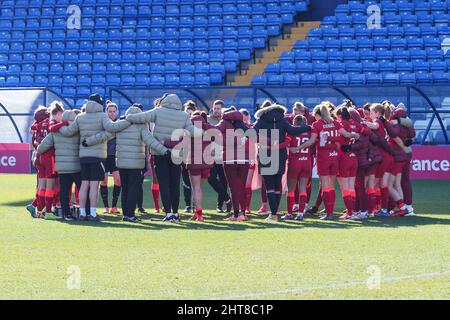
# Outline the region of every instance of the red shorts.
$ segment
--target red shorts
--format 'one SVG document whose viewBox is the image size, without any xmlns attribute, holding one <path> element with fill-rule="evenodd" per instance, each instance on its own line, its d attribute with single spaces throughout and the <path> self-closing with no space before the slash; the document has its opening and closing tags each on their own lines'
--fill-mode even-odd
<svg viewBox="0 0 450 320">
<path fill-rule="evenodd" d="M 201 176 L 201 179 L 207 179 L 210 175 L 210 170 L 209 168 L 207 169 L 188 169 L 189 175 L 192 176 Z"/>
<path fill-rule="evenodd" d="M 287 178 L 290 179 L 294 180 L 298 180 L 301 178 L 310 178 L 312 175 L 312 170 L 311 161 L 297 161 L 293 163 L 292 163 L 288 161 L 288 165 Z"/>
<path fill-rule="evenodd" d="M 379 164 L 375 175 L 376 175 L 376 178 L 382 178 L 384 174 L 385 173 L 390 171 L 394 164 L 394 160 L 392 156 L 388 153 L 383 153 L 383 161 Z"/>
<path fill-rule="evenodd" d="M 379 164 L 375 164 L 371 165 L 366 171 L 366 175 L 365 173 L 366 176 L 375 175 L 377 171 Z"/>
<path fill-rule="evenodd" d="M 358 168 L 358 161 L 356 157 L 354 156 L 342 155 L 339 159 L 339 177 L 345 178 L 352 177 L 356 177 Z"/>
<path fill-rule="evenodd" d="M 337 176 L 337 175 L 339 171 L 339 162 L 337 158 L 336 159 L 330 160 L 324 160 L 318 159 L 317 164 L 317 174 L 320 176 Z"/>
<path fill-rule="evenodd" d="M 40 174 L 39 172 L 40 178 L 44 178 L 49 179 L 57 178 L 57 174 L 55 170 L 55 158 L 50 156 L 45 156 L 45 154 L 42 154 L 40 160 Z"/>
<path fill-rule="evenodd" d="M 401 162 L 394 162 L 394 163 L 391 167 L 390 171 L 389 171 L 392 175 L 396 175 L 402 173 L 404 167 L 406 163 L 405 161 Z"/>
</svg>

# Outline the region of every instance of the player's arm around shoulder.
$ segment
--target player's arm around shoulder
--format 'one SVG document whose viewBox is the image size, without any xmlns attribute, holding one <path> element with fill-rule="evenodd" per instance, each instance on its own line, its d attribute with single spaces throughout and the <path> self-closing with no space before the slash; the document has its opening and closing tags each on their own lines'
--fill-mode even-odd
<svg viewBox="0 0 450 320">
<path fill-rule="evenodd" d="M 151 122 L 153 123 L 156 121 L 158 109 L 154 107 L 154 109 L 144 112 L 142 112 L 134 114 L 130 114 L 126 116 L 126 120 L 132 123 L 137 124 L 143 124 Z"/>
<path fill-rule="evenodd" d="M 115 134 L 107 131 L 101 131 L 91 136 L 86 138 L 83 142 L 83 145 L 86 147 L 92 146 L 103 143 L 112 139 L 115 138 Z"/>
<path fill-rule="evenodd" d="M 125 120 L 112 121 L 108 116 L 106 113 L 102 118 L 102 120 L 103 128 L 107 131 L 114 133 L 119 132 L 129 127 L 131 124 L 129 121 Z"/>
<path fill-rule="evenodd" d="M 72 123 L 67 126 L 64 126 L 59 129 L 59 131 L 62 135 L 67 137 L 71 137 L 78 133 L 79 133 L 79 122 L 81 118 L 84 115 L 78 115 Z"/>
<path fill-rule="evenodd" d="M 53 147 L 54 147 L 54 137 L 53 133 L 49 133 L 38 146 L 36 151 L 40 154 L 44 153 Z"/>
<path fill-rule="evenodd" d="M 158 141 L 148 129 L 147 125 L 142 125 L 141 132 L 141 139 L 147 146 L 152 148 L 152 149 L 156 150 L 161 154 L 165 154 L 168 150 L 165 146 Z"/>
</svg>

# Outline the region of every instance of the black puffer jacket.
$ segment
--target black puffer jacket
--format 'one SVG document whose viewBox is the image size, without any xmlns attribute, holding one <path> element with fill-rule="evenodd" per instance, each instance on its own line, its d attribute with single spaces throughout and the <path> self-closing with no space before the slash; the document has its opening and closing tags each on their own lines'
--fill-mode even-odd
<svg viewBox="0 0 450 320">
<path fill-rule="evenodd" d="M 115 158 L 116 156 L 116 138 L 113 138 L 107 142 L 107 154 L 108 158 Z"/>
<path fill-rule="evenodd" d="M 258 140 L 262 143 L 261 137 L 263 132 L 261 130 L 267 130 L 267 136 L 269 142 L 275 142 L 271 140 L 278 140 L 278 144 L 283 143 L 287 133 L 291 135 L 297 135 L 311 130 L 310 126 L 305 126 L 295 127 L 289 124 L 287 120 L 284 117 L 287 110 L 283 106 L 277 105 L 274 105 L 258 110 L 255 115 L 257 121 L 254 126 L 254 128 L 258 135 Z M 267 150 L 267 156 L 271 159 L 277 159 L 271 156 L 273 152 L 279 152 L 279 155 L 278 159 L 279 163 L 277 172 L 273 174 L 284 174 L 286 166 L 287 150 L 285 149 Z M 259 173 L 263 175 L 268 175 L 261 172 L 261 168 L 267 168 L 271 166 L 273 162 L 262 161 L 261 154 L 261 150 L 258 153 L 258 159 Z"/>
</svg>

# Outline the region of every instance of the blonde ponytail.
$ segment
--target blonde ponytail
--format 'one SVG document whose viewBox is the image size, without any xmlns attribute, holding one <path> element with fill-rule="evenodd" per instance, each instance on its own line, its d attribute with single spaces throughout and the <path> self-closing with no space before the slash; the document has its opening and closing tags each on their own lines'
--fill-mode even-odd
<svg viewBox="0 0 450 320">
<path fill-rule="evenodd" d="M 320 116 L 322 120 L 326 121 L 327 123 L 331 123 L 333 122 L 333 118 L 331 117 L 330 110 L 330 106 L 329 104 L 325 102 L 318 105 L 314 108 L 313 113 L 314 115 L 318 115 Z"/>
<path fill-rule="evenodd" d="M 333 118 L 331 117 L 329 108 L 326 104 L 322 104 L 320 107 L 320 115 L 322 119 L 328 123 L 332 123 L 333 122 Z"/>
<path fill-rule="evenodd" d="M 391 105 L 387 104 L 386 106 L 385 104 L 384 118 L 387 120 L 389 120 L 391 116 L 392 110 Z"/>
</svg>

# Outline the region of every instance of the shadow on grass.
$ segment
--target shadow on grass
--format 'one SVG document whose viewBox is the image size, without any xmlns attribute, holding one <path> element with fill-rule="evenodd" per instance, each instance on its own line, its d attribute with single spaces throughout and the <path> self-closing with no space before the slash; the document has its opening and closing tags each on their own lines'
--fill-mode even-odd
<svg viewBox="0 0 450 320">
<path fill-rule="evenodd" d="M 27 205 L 32 203 L 34 199 L 25 199 L 27 200 L 22 200 L 18 201 L 8 202 L 0 203 L 0 205 L 16 207 L 23 207 L 27 206 Z"/>
<path fill-rule="evenodd" d="M 276 223 L 267 223 L 262 216 L 250 215 L 248 222 L 229 222 L 224 220 L 227 216 L 219 214 L 211 214 L 205 213 L 205 222 L 197 222 L 189 221 L 189 215 L 181 215 L 182 219 L 179 223 L 162 222 L 163 215 L 148 214 L 139 216 L 142 220 L 140 223 L 126 223 L 121 221 L 121 216 L 103 216 L 104 222 L 96 222 L 76 221 L 66 222 L 62 220 L 57 221 L 71 225 L 83 225 L 88 227 L 111 228 L 119 228 L 147 230 L 165 230 L 174 229 L 196 231 L 212 230 L 221 231 L 239 231 L 265 229 L 273 229 L 296 230 L 315 228 L 320 229 L 340 229 L 344 230 L 353 229 L 357 229 L 361 227 L 378 228 L 376 227 L 387 228 L 412 227 L 427 225 L 450 225 L 450 219 L 442 219 L 428 216 L 375 218 L 363 221 L 341 221 L 337 220 L 331 221 L 322 221 L 315 217 L 308 217 L 303 222 L 293 221 L 284 221 Z"/>
</svg>

